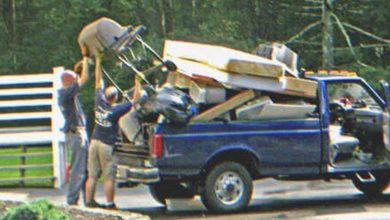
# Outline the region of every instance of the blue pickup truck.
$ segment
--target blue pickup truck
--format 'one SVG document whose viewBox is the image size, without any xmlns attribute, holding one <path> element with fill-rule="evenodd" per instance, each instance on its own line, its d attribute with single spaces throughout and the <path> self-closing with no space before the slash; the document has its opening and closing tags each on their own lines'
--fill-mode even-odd
<svg viewBox="0 0 390 220">
<path fill-rule="evenodd" d="M 117 177 L 119 183 L 139 183 L 148 184 L 153 197 L 164 205 L 166 198 L 191 198 L 198 194 L 208 210 L 219 212 L 229 212 L 243 210 L 251 200 L 253 188 L 252 181 L 267 178 L 273 178 L 281 180 L 351 179 L 356 188 L 368 196 L 380 195 L 388 186 L 390 173 L 388 118 L 385 95 L 389 93 L 388 84 L 382 83 L 384 95 L 380 95 L 362 78 L 355 76 L 312 74 L 304 78 L 318 82 L 317 97 L 307 98 L 305 102 L 316 106 L 313 112 L 301 118 L 288 119 L 284 118 L 268 120 L 240 120 L 236 119 L 211 121 L 206 123 L 190 123 L 185 125 L 159 124 L 144 124 L 142 128 L 143 135 L 147 143 L 143 146 L 133 146 L 122 143 L 116 152 L 119 158 L 118 173 Z M 277 95 L 270 94 L 271 99 L 278 99 Z"/>
</svg>

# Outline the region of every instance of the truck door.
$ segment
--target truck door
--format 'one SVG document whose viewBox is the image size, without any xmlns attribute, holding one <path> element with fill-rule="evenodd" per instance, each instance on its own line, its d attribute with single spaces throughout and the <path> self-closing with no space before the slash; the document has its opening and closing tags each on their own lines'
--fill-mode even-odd
<svg viewBox="0 0 390 220">
<path fill-rule="evenodd" d="M 390 86 L 388 82 L 382 80 L 380 83 L 382 87 L 384 98 L 386 104 L 385 106 L 385 110 L 383 116 L 383 133 L 384 143 L 387 150 L 390 151 L 390 120 L 389 114 L 390 110 Z"/>
<path fill-rule="evenodd" d="M 329 116 L 325 122 L 327 125 L 329 133 L 329 139 L 328 150 L 324 152 L 330 164 L 328 171 L 336 171 L 342 169 L 355 169 L 358 167 L 366 167 L 372 164 L 380 163 L 383 159 L 384 152 L 383 143 L 383 134 L 382 130 L 383 124 L 383 102 L 377 94 L 365 81 L 358 79 L 346 80 L 331 81 L 327 82 L 327 103 L 328 107 L 326 111 Z"/>
</svg>

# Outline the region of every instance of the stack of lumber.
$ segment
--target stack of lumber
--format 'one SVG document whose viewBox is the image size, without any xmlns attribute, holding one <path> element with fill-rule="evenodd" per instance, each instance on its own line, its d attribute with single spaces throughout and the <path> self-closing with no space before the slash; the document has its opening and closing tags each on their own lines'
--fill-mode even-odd
<svg viewBox="0 0 390 220">
<path fill-rule="evenodd" d="M 164 59 L 173 61 L 177 67 L 177 71 L 170 74 L 167 81 L 174 86 L 184 89 L 188 89 L 191 97 L 199 104 L 216 104 L 193 118 L 193 121 L 207 122 L 232 110 L 236 110 L 241 106 L 250 101 L 255 100 L 259 93 L 266 92 L 288 95 L 305 98 L 316 98 L 317 82 L 299 78 L 296 68 L 297 55 L 283 45 L 275 44 L 275 51 L 271 46 L 262 47 L 262 52 L 265 56 L 260 56 L 261 53 L 252 54 L 225 47 L 198 43 L 167 40 L 164 46 L 163 55 Z M 234 96 L 226 97 L 226 101 L 221 99 L 221 95 L 226 94 L 219 90 L 219 88 L 236 91 Z M 272 106 L 268 104 L 263 112 L 268 109 L 283 107 L 283 105 L 273 104 Z M 289 106 L 293 110 L 300 109 L 300 106 Z M 285 56 L 279 52 L 286 51 L 290 54 Z M 290 60 L 284 58 L 292 57 Z"/>
<path fill-rule="evenodd" d="M 290 74 L 297 71 L 287 71 L 286 65 L 284 65 L 279 61 L 269 59 L 252 54 L 224 47 L 197 43 L 166 40 L 163 53 L 164 58 L 172 61 L 177 65 L 179 74 L 182 74 L 190 78 L 218 82 L 228 88 L 242 88 L 260 90 L 292 95 L 307 97 L 315 97 L 317 88 L 316 82 L 298 78 L 297 75 Z"/>
</svg>

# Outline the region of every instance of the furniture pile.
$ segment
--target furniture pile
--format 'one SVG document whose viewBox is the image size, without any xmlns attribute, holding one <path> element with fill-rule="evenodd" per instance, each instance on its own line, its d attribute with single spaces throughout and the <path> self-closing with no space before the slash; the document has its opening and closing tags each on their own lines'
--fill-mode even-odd
<svg viewBox="0 0 390 220">
<path fill-rule="evenodd" d="M 225 47 L 198 43 L 167 40 L 164 45 L 163 58 L 176 63 L 177 71 L 170 73 L 167 79 L 168 84 L 187 92 L 191 98 L 199 107 L 201 113 L 191 118 L 192 122 L 205 122 L 217 119 L 230 120 L 258 120 L 302 118 L 313 112 L 315 108 L 313 104 L 317 89 L 317 82 L 300 78 L 297 69 L 298 56 L 284 45 L 275 43 L 271 45 L 259 45 L 254 54 L 243 52 Z"/>
</svg>

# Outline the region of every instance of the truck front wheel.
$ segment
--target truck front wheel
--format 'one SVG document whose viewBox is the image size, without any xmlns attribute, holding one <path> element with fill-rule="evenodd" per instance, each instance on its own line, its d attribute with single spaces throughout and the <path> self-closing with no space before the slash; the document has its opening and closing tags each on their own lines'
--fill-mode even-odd
<svg viewBox="0 0 390 220">
<path fill-rule="evenodd" d="M 372 174 L 375 179 L 371 181 L 362 181 L 362 180 L 361 176 L 360 179 L 357 173 L 356 175 L 353 175 L 352 180 L 353 183 L 356 188 L 367 196 L 371 197 L 381 195 L 384 190 L 388 187 L 389 183 L 389 179 L 387 176 L 378 174 Z"/>
<path fill-rule="evenodd" d="M 235 212 L 241 210 L 246 207 L 251 199 L 253 190 L 252 178 L 246 168 L 241 164 L 234 162 L 223 162 L 216 166 L 208 172 L 203 186 L 201 190 L 201 199 L 203 203 L 209 210 L 217 212 Z"/>
</svg>

